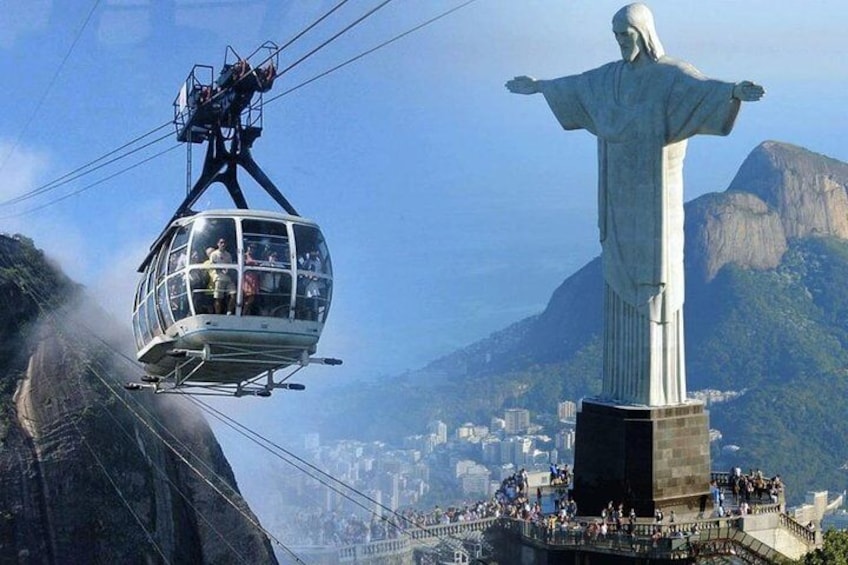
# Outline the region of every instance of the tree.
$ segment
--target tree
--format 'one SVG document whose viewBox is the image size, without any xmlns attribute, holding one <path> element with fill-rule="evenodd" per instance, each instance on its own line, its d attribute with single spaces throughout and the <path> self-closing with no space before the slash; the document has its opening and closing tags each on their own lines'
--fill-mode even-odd
<svg viewBox="0 0 848 565">
<path fill-rule="evenodd" d="M 828 530 L 824 535 L 824 540 L 823 547 L 807 554 L 797 562 L 800 565 L 848 565 L 848 531 Z"/>
</svg>

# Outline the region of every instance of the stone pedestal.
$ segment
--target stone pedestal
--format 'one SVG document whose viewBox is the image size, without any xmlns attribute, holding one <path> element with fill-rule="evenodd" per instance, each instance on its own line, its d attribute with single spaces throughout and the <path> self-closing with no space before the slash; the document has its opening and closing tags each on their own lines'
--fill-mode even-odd
<svg viewBox="0 0 848 565">
<path fill-rule="evenodd" d="M 626 514 L 632 506 L 640 517 L 652 516 L 657 507 L 661 508 L 667 517 L 672 509 L 678 514 L 708 512 L 710 467 L 708 416 L 701 401 L 667 407 L 621 406 L 585 399 L 577 418 L 574 470 L 575 478 L 573 494 L 581 515 L 599 515 L 609 502 L 624 504 Z"/>
</svg>

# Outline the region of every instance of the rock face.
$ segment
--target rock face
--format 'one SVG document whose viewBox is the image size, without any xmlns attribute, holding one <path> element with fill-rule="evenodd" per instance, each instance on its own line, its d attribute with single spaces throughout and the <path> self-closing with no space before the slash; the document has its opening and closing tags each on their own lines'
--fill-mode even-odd
<svg viewBox="0 0 848 565">
<path fill-rule="evenodd" d="M 784 143 L 767 141 L 755 148 L 743 163 L 727 191 L 719 194 L 708 194 L 691 202 L 687 207 L 686 230 L 687 259 L 690 263 L 690 272 L 709 282 L 725 264 L 733 263 L 744 268 L 769 269 L 777 266 L 787 248 L 787 240 L 812 236 L 832 236 L 848 239 L 848 164 Z"/>
<path fill-rule="evenodd" d="M 0 315 L 3 354 L 0 358 L 0 563 L 276 563 L 267 537 L 250 522 L 258 522 L 239 494 L 232 471 L 212 433 L 199 412 L 183 399 L 125 392 L 121 383 L 136 379 L 134 366 L 121 356 L 118 342 L 108 343 L 95 335 L 120 335 L 65 277 L 46 264 L 28 241 L 0 236 L 0 298 L 7 307 Z"/>
</svg>

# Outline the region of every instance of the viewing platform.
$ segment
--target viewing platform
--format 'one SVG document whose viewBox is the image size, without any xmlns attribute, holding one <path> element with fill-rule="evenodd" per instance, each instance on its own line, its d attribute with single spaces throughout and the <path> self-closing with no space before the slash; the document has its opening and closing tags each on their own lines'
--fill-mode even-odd
<svg viewBox="0 0 848 565">
<path fill-rule="evenodd" d="M 506 511 L 497 517 L 410 528 L 397 531 L 392 538 L 342 547 L 300 547 L 296 551 L 311 563 L 321 564 L 340 563 L 380 565 L 402 565 L 418 563 L 469 563 L 476 559 L 492 559 L 499 563 L 530 565 L 567 562 L 577 565 L 698 563 L 716 558 L 731 558 L 750 564 L 773 564 L 785 559 L 796 559 L 822 545 L 822 535 L 819 528 L 811 529 L 787 513 L 782 490 L 776 501 L 766 489 L 734 495 L 730 473 L 712 473 L 710 478 L 722 494 L 724 515 L 718 517 L 712 505 L 704 514 L 665 516 L 661 523 L 652 517 L 625 518 L 617 520 L 581 514 L 563 520 L 557 519 L 556 500 L 569 493 L 566 485 L 537 485 L 529 492 L 541 491 L 540 507 L 544 510 L 531 519 L 508 517 Z"/>
</svg>

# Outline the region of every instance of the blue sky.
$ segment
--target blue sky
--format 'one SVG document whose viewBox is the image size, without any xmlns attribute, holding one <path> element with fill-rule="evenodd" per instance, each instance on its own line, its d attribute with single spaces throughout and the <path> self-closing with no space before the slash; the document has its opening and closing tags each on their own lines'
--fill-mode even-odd
<svg viewBox="0 0 848 565">
<path fill-rule="evenodd" d="M 511 96 L 502 84 L 519 73 L 544 78 L 576 73 L 619 57 L 609 22 L 622 1 L 479 0 L 454 14 L 266 106 L 264 132 L 253 150 L 258 162 L 304 216 L 317 220 L 329 241 L 336 277 L 334 304 L 318 353 L 345 359 L 345 366 L 310 373 L 316 384 L 386 376 L 413 369 L 543 309 L 553 289 L 597 253 L 595 140 L 585 132 L 562 132 L 540 96 Z M 244 55 L 269 38 L 281 44 L 330 8 L 332 1 L 74 1 L 0 0 L 0 70 L 5 82 L 4 112 L 0 112 L 0 200 L 4 201 L 50 181 L 169 121 L 178 87 L 196 62 L 220 67 L 228 44 Z M 685 170 L 686 199 L 725 188 L 748 153 L 764 139 L 787 141 L 848 162 L 846 99 L 848 81 L 842 1 L 649 1 L 667 54 L 691 62 L 708 76 L 733 81 L 751 79 L 767 87 L 764 101 L 744 106 L 733 133 L 727 138 L 696 138 L 690 143 Z M 84 187 L 118 170 L 110 167 L 19 206 L 0 206 L 0 231 L 28 235 L 128 325 L 137 266 L 184 196 L 186 153 L 181 147 L 140 167 L 29 215 L 22 212 Z M 397 0 L 277 81 L 273 96 L 461 2 L 457 0 Z M 338 14 L 283 53 L 288 64 L 377 4 L 377 0 L 351 0 Z M 269 401 L 240 400 L 231 407 L 260 423 L 293 401 L 281 393 Z M 200 208 L 230 206 L 219 191 L 211 191 L 198 203 Z M 173 137 L 119 164 L 125 166 L 177 143 Z M 271 205 L 245 180 L 248 199 L 256 208 Z M 194 149 L 195 175 L 203 153 L 199 146 Z M 89 11 L 91 18 L 70 50 Z"/>
<path fill-rule="evenodd" d="M 561 132 L 541 97 L 509 96 L 502 83 L 516 74 L 551 77 L 591 68 L 618 56 L 608 22 L 621 2 L 479 0 L 447 18 L 266 106 L 264 135 L 255 143 L 255 157 L 302 214 L 318 221 L 329 241 L 337 276 L 333 311 L 321 347 L 322 353 L 346 359 L 341 378 L 374 377 L 416 367 L 542 309 L 556 285 L 597 253 L 594 141 L 586 132 Z M 332 6 L 330 2 L 208 1 L 146 2 L 100 2 L 60 71 L 56 73 L 94 2 L 2 2 L 0 67 L 9 85 L 0 138 L 1 199 L 41 185 L 172 119 L 171 104 L 182 81 L 195 62 L 220 67 L 227 44 L 246 54 L 268 38 L 282 43 Z M 836 2 L 659 2 L 651 3 L 667 53 L 694 63 L 707 75 L 728 80 L 752 79 L 767 86 L 766 100 L 745 107 L 729 138 L 696 138 L 691 144 L 685 171 L 687 199 L 725 187 L 748 152 L 765 138 L 787 141 L 845 160 L 845 77 Z M 75 278 L 96 289 L 107 307 L 127 321 L 135 268 L 184 195 L 186 154 L 183 147 L 37 213 L 8 217 L 85 186 L 118 169 L 110 167 L 17 206 L 0 207 L 0 230 L 29 234 Z M 274 95 L 460 2 L 397 0 L 278 80 Z M 334 17 L 283 53 L 289 63 L 375 5 L 376 1 L 352 0 Z M 219 189 L 200 201 L 200 207 L 229 206 Z M 270 205 L 247 179 L 244 184 L 252 206 Z M 175 144 L 171 137 L 138 156 L 147 156 Z M 196 175 L 203 147 L 194 146 Z"/>
</svg>

